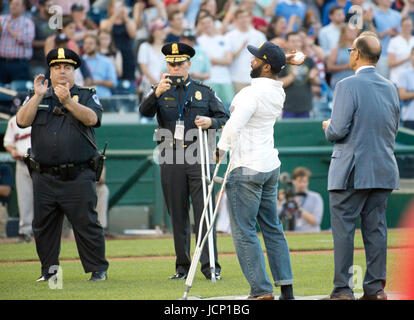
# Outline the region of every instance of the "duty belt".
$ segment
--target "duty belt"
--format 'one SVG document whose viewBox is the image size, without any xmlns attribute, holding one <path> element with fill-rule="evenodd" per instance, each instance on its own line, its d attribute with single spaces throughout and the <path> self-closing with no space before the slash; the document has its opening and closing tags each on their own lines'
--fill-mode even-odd
<svg viewBox="0 0 414 320">
<path fill-rule="evenodd" d="M 35 171 L 39 173 L 46 173 L 58 177 L 62 180 L 71 180 L 75 179 L 79 172 L 90 168 L 88 162 L 77 164 L 70 163 L 57 166 L 53 166 L 43 165 L 37 162 L 33 158 L 29 158 L 29 168 L 31 171 Z"/>
</svg>

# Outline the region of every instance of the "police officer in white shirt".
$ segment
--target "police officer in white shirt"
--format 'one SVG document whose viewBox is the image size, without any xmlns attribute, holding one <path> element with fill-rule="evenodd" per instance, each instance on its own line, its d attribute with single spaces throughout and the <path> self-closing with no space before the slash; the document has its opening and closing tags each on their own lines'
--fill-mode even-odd
<svg viewBox="0 0 414 320">
<path fill-rule="evenodd" d="M 229 201 L 231 228 L 236 251 L 241 268 L 251 288 L 249 298 L 253 299 L 268 300 L 274 300 L 272 283 L 266 272 L 265 261 L 259 239 L 256 234 L 256 219 L 259 224 L 264 239 L 271 272 L 276 286 L 281 286 L 281 294 L 280 299 L 294 299 L 292 286 L 293 280 L 289 251 L 281 223 L 277 214 L 277 184 L 280 171 L 280 162 L 278 156 L 278 150 L 274 148 L 273 130 L 276 119 L 281 116 L 285 98 L 282 81 L 277 81 L 277 75 L 284 67 L 286 63 L 297 64 L 303 63 L 304 57 L 297 61 L 294 54 L 285 55 L 281 48 L 270 42 L 266 42 L 258 48 L 249 45 L 247 49 L 255 56 L 251 62 L 251 85 L 242 89 L 234 98 L 230 106 L 231 116 L 223 130 L 218 146 L 221 155 L 226 151 L 230 150 L 231 163 L 230 172 L 227 180 L 226 189 Z"/>
</svg>

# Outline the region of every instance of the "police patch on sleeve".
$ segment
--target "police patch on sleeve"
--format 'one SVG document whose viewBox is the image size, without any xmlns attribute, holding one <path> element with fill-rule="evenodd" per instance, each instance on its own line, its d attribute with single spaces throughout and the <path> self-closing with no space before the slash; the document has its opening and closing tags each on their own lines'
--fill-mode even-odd
<svg viewBox="0 0 414 320">
<path fill-rule="evenodd" d="M 97 105 L 101 105 L 100 101 L 97 95 L 95 93 L 92 97 L 94 101 Z"/>
</svg>

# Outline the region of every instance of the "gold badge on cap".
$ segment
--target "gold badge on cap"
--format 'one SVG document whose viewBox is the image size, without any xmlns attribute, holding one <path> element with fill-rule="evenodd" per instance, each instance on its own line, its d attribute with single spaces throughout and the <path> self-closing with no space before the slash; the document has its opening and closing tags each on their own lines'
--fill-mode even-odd
<svg viewBox="0 0 414 320">
<path fill-rule="evenodd" d="M 79 100 L 79 99 L 78 95 L 74 95 L 73 97 L 72 95 L 72 100 L 76 102 L 80 101 Z"/>
<path fill-rule="evenodd" d="M 200 100 L 202 100 L 202 93 L 200 91 L 196 91 L 195 94 L 195 99 Z"/>
<path fill-rule="evenodd" d="M 179 52 L 178 48 L 178 44 L 177 43 L 173 43 L 172 46 L 172 54 L 178 54 Z"/>
<path fill-rule="evenodd" d="M 58 59 L 65 59 L 65 53 L 64 48 L 59 48 L 58 51 Z"/>
</svg>

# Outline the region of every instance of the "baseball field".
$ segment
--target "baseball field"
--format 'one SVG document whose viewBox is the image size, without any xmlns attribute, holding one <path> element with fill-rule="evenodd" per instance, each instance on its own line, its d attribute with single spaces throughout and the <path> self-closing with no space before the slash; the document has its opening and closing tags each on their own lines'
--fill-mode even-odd
<svg viewBox="0 0 414 320">
<path fill-rule="evenodd" d="M 62 275 L 60 282 L 51 284 L 47 282 L 39 283 L 35 281 L 40 275 L 40 266 L 34 242 L 20 244 L 8 242 L 0 243 L 0 300 L 18 299 L 29 300 L 98 300 L 102 299 L 143 300 L 171 300 L 181 298 L 185 289 L 184 280 L 168 280 L 169 276 L 175 273 L 175 263 L 173 241 L 168 235 L 158 238 L 143 238 L 106 240 L 106 255 L 109 262 L 108 280 L 100 282 L 87 281 L 90 275 L 84 273 L 74 241 L 63 241 L 61 246 L 60 263 Z M 332 236 L 328 231 L 316 234 L 301 234 L 287 233 L 286 237 L 290 248 L 294 279 L 294 292 L 296 296 L 328 295 L 331 291 L 334 267 Z M 219 235 L 217 241 L 220 263 L 222 267 L 222 280 L 212 283 L 204 278 L 200 271 L 197 271 L 189 296 L 206 298 L 245 295 L 249 294 L 249 286 L 242 273 L 236 256 L 231 236 L 227 235 Z M 404 254 L 404 248 L 401 244 L 406 231 L 399 229 L 391 229 L 388 237 L 387 284 L 386 291 L 397 292 L 394 270 L 398 270 L 399 261 Z M 365 266 L 365 258 L 361 233 L 357 231 L 355 237 L 354 277 L 355 293 L 362 293 L 362 283 Z M 274 294 L 279 295 L 277 287 Z"/>
</svg>

